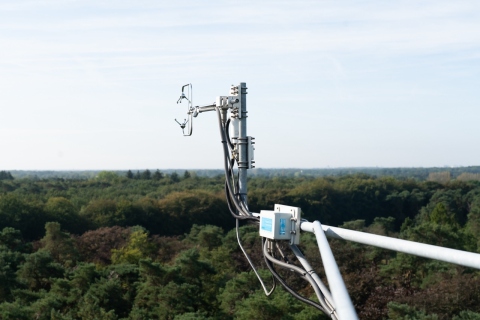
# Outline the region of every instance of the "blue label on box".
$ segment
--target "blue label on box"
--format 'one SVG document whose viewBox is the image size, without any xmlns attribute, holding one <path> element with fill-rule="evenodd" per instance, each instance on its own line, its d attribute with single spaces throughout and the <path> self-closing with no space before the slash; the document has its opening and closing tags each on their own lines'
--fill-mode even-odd
<svg viewBox="0 0 480 320">
<path fill-rule="evenodd" d="M 280 220 L 280 227 L 279 234 L 281 235 L 285 235 L 286 233 L 286 219 L 282 218 Z"/>
<path fill-rule="evenodd" d="M 262 217 L 261 220 L 261 230 L 269 232 L 272 232 L 272 227 L 273 223 L 271 218 Z"/>
</svg>

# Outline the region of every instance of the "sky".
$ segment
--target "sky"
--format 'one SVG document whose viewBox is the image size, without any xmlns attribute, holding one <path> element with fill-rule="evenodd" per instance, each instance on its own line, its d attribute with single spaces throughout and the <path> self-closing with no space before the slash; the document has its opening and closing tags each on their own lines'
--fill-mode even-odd
<svg viewBox="0 0 480 320">
<path fill-rule="evenodd" d="M 209 105 L 218 96 L 229 95 L 229 85 L 247 82 L 248 135 L 255 137 L 256 168 L 420 167 L 469 166 L 480 165 L 480 1 L 382 1 L 264 0 L 260 1 L 70 0 L 0 0 L 0 170 L 101 170 L 152 169 L 218 169 L 223 167 L 222 151 L 215 113 L 203 113 L 193 120 L 193 136 L 185 138 L 175 120 L 186 118 L 186 104 L 176 104 L 184 84 L 193 83 L 193 105 Z"/>
</svg>

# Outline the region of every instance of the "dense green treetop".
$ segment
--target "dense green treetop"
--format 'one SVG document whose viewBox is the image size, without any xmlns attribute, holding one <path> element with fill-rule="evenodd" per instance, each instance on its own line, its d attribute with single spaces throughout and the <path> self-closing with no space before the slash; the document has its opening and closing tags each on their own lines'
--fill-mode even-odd
<svg viewBox="0 0 480 320">
<path fill-rule="evenodd" d="M 139 171 L 140 178 L 109 172 L 101 172 L 88 179 L 33 179 L 21 178 L 0 180 L 0 319 L 322 319 L 317 310 L 300 303 L 280 288 L 267 298 L 238 247 L 234 227 L 223 193 L 224 176 L 204 177 L 191 173 L 182 175 L 156 171 L 148 178 Z M 249 206 L 252 211 L 272 210 L 275 203 L 301 207 L 305 218 L 336 226 L 480 253 L 480 181 L 453 178 L 443 182 L 444 174 L 421 180 L 362 174 L 322 177 L 302 176 L 252 177 L 248 180 Z M 477 319 L 480 315 L 480 276 L 479 271 L 334 239 L 330 242 L 360 319 Z M 240 228 L 241 239 L 267 284 L 271 280 L 263 263 L 257 227 L 247 224 Z M 319 275 L 325 277 L 314 235 L 306 233 L 301 236 L 301 248 Z M 314 294 L 308 285 L 289 271 L 278 270 L 287 282 L 304 296 L 310 297 Z M 288 260 L 297 263 L 290 254 Z"/>
</svg>

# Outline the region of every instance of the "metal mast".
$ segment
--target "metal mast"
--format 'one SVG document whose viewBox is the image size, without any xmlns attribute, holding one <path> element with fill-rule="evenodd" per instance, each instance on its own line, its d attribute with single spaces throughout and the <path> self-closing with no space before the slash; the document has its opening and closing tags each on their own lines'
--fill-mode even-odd
<svg viewBox="0 0 480 320">
<path fill-rule="evenodd" d="M 247 204 L 247 169 L 250 169 L 252 165 L 248 158 L 248 149 L 249 143 L 247 135 L 247 105 L 246 101 L 247 89 L 245 82 L 241 82 L 238 87 L 240 98 L 240 107 L 238 115 L 238 150 L 238 163 L 239 179 L 238 177 L 239 185 L 239 195 L 242 200 Z"/>
</svg>

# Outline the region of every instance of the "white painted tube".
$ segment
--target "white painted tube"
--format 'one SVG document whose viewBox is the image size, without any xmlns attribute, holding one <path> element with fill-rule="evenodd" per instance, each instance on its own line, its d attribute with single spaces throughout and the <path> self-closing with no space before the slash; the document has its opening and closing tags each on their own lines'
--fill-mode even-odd
<svg viewBox="0 0 480 320">
<path fill-rule="evenodd" d="M 314 221 L 311 225 L 311 232 L 315 234 L 321 257 L 324 267 L 333 301 L 335 306 L 335 310 L 340 320 L 352 320 L 359 319 L 352 303 L 344 282 L 337 265 L 325 234 L 319 221 Z M 301 225 L 303 231 L 303 222 Z"/>
<path fill-rule="evenodd" d="M 346 240 L 396 251 L 432 259 L 451 263 L 473 268 L 480 269 L 480 254 L 442 247 L 389 237 L 377 235 L 351 230 L 323 225 L 322 228 L 327 236 L 333 238 Z M 314 223 L 306 222 L 301 222 L 301 230 L 314 233 Z"/>
</svg>

